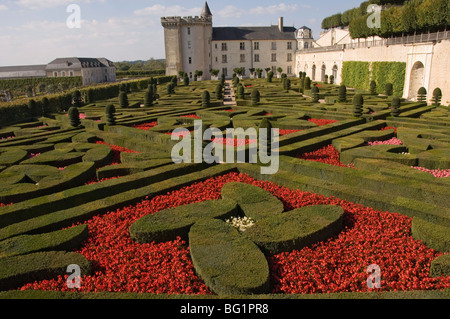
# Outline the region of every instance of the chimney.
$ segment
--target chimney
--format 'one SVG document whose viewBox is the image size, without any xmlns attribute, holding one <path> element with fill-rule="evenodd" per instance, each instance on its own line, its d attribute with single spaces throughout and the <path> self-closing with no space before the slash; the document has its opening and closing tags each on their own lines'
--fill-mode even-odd
<svg viewBox="0 0 450 319">
<path fill-rule="evenodd" d="M 279 20 L 279 31 L 282 32 L 283 32 L 283 26 L 284 28 L 283 23 L 283 17 L 280 17 Z"/>
</svg>

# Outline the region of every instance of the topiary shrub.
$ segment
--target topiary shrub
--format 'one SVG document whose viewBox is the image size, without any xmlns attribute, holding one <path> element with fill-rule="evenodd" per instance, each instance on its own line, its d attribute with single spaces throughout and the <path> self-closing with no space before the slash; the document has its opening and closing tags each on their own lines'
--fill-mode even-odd
<svg viewBox="0 0 450 319">
<path fill-rule="evenodd" d="M 174 88 L 173 83 L 168 83 L 166 87 L 166 91 L 168 95 L 175 94 L 175 92 Z"/>
<path fill-rule="evenodd" d="M 334 84 L 334 80 L 335 81 L 334 75 L 331 75 L 329 79 L 330 81 L 329 80 L 330 84 Z"/>
<path fill-rule="evenodd" d="M 105 109 L 106 117 L 106 122 L 108 126 L 112 126 L 116 124 L 116 120 L 115 115 L 116 110 L 113 104 L 109 104 Z"/>
<path fill-rule="evenodd" d="M 203 90 L 202 97 L 202 107 L 206 108 L 210 107 L 210 95 L 209 91 L 205 90 L 204 92 Z"/>
<path fill-rule="evenodd" d="M 237 89 L 237 97 L 240 99 L 245 99 L 245 91 L 244 86 L 240 83 L 239 82 Z"/>
<path fill-rule="evenodd" d="M 434 106 L 441 106 L 442 92 L 440 88 L 436 88 L 435 90 L 434 88 L 432 100 Z"/>
<path fill-rule="evenodd" d="M 262 144 L 264 148 L 262 151 L 269 156 L 271 155 L 271 148 L 272 138 L 271 140 L 272 125 L 270 121 L 266 118 L 264 118 L 259 125 L 259 129 L 267 129 L 265 130 L 259 131 L 258 139 L 265 142 L 263 144 L 259 143 L 260 147 Z"/>
<path fill-rule="evenodd" d="M 260 100 L 260 93 L 255 87 L 251 92 L 251 104 L 254 106 L 258 105 Z"/>
<path fill-rule="evenodd" d="M 119 104 L 120 108 L 128 108 L 129 106 L 128 97 L 126 92 L 122 91 L 119 94 Z"/>
<path fill-rule="evenodd" d="M 76 127 L 80 126 L 81 122 L 80 119 L 80 115 L 77 107 L 71 107 L 68 112 L 68 113 L 70 124 L 72 127 Z"/>
<path fill-rule="evenodd" d="M 36 114 L 37 108 L 37 104 L 35 100 L 31 99 L 28 102 L 28 109 L 31 117 L 34 117 Z"/>
<path fill-rule="evenodd" d="M 284 81 L 283 86 L 286 91 L 289 91 L 291 88 L 291 80 L 287 78 L 285 78 Z"/>
<path fill-rule="evenodd" d="M 145 93 L 144 98 L 144 107 L 151 107 L 153 104 L 153 95 L 154 97 L 153 91 L 153 87 L 151 86 L 150 85 L 148 89 Z"/>
<path fill-rule="evenodd" d="M 324 78 L 324 83 L 327 84 L 328 84 L 328 79 L 329 79 L 328 75 L 325 75 Z"/>
<path fill-rule="evenodd" d="M 190 85 L 189 84 L 189 76 L 188 78 L 187 74 L 185 74 L 183 79 L 185 87 L 186 86 Z"/>
<path fill-rule="evenodd" d="M 319 88 L 317 86 L 313 86 L 311 90 L 311 92 L 312 98 L 314 103 L 318 103 L 319 101 Z"/>
<path fill-rule="evenodd" d="M 344 103 L 347 101 L 347 90 L 345 85 L 341 85 L 339 88 L 339 102 Z"/>
<path fill-rule="evenodd" d="M 363 94 L 356 94 L 353 99 L 353 116 L 356 117 L 361 117 L 363 112 L 363 109 L 364 99 L 362 95 Z"/>
<path fill-rule="evenodd" d="M 398 117 L 400 113 L 400 98 L 398 97 L 393 97 L 391 105 L 391 115 L 394 117 Z"/>
<path fill-rule="evenodd" d="M 305 90 L 311 90 L 311 79 L 308 77 L 306 77 L 305 80 Z"/>
<path fill-rule="evenodd" d="M 385 95 L 390 96 L 394 95 L 393 94 L 393 84 L 391 83 L 386 83 L 385 88 Z"/>
<path fill-rule="evenodd" d="M 422 88 L 419 88 L 417 97 L 417 101 L 422 102 L 426 102 L 427 100 L 427 91 L 424 87 L 420 87 Z"/>
<path fill-rule="evenodd" d="M 223 86 L 220 84 L 219 83 L 216 87 L 215 92 L 217 101 L 218 100 L 224 99 L 223 98 Z"/>
<path fill-rule="evenodd" d="M 373 79 L 370 83 L 370 94 L 373 95 L 377 95 L 377 85 L 375 81 Z"/>
<path fill-rule="evenodd" d="M 267 77 L 267 82 L 271 83 L 273 81 L 273 77 L 274 75 L 273 71 L 269 71 L 271 72 L 268 72 Z"/>
<path fill-rule="evenodd" d="M 81 92 L 79 90 L 75 90 L 73 93 L 72 98 L 72 105 L 75 107 L 81 107 L 83 103 L 82 102 Z"/>
</svg>

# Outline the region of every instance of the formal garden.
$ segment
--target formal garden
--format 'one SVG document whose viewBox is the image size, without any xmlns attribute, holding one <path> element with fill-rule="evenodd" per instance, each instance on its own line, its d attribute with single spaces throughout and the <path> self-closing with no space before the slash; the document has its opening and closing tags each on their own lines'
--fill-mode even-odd
<svg viewBox="0 0 450 319">
<path fill-rule="evenodd" d="M 399 90 L 389 83 L 370 83 L 370 90 L 359 90 L 333 84 L 333 79 L 314 83 L 302 73 L 296 78 L 275 78 L 192 81 L 165 76 L 105 85 L 8 103 L 0 106 L 0 298 L 278 298 L 450 298 L 450 292 L 450 126 L 450 107 L 441 104 L 442 91 L 418 92 L 418 102 L 407 102 L 393 94 Z M 200 119 L 203 129 L 214 128 L 224 132 L 229 128 L 273 128 L 279 132 L 279 146 L 269 151 L 279 155 L 279 170 L 274 174 L 261 174 L 261 162 L 175 163 L 171 152 L 181 136 L 172 136 L 173 129 L 184 128 L 191 133 Z M 218 143 L 247 151 L 262 138 L 226 138 L 214 138 L 202 144 Z M 374 265 L 380 270 L 378 285 L 371 285 L 373 273 L 367 269 Z M 74 264 L 80 271 L 81 278 L 72 277 Z"/>
</svg>

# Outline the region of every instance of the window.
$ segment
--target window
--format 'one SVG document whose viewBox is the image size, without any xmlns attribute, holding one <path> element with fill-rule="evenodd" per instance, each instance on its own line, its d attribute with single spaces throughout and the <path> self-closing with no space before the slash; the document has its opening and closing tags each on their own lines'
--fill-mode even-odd
<svg viewBox="0 0 450 319">
<path fill-rule="evenodd" d="M 187 63 L 192 64 L 192 57 L 190 57 L 188 58 L 189 62 Z"/>
<path fill-rule="evenodd" d="M 187 29 L 187 34 L 190 35 L 191 33 L 191 29 L 189 26 Z"/>
<path fill-rule="evenodd" d="M 287 72 L 288 74 L 292 74 L 292 66 L 288 66 L 287 68 Z"/>
<path fill-rule="evenodd" d="M 218 62 L 218 57 L 215 57 L 215 62 Z"/>
<path fill-rule="evenodd" d="M 222 68 L 222 73 L 225 75 L 223 76 L 228 76 L 227 69 L 228 68 Z"/>
<path fill-rule="evenodd" d="M 259 50 L 259 42 L 254 42 L 254 50 Z"/>
<path fill-rule="evenodd" d="M 58 72 L 54 72 L 53 75 L 54 77 L 58 77 Z"/>
<path fill-rule="evenodd" d="M 191 41 L 188 41 L 188 49 L 191 49 L 192 46 Z"/>
<path fill-rule="evenodd" d="M 273 53 L 271 56 L 271 60 L 272 62 L 276 62 L 277 61 L 277 57 L 276 53 Z"/>
<path fill-rule="evenodd" d="M 287 62 L 292 62 L 292 53 L 288 53 L 287 56 Z"/>
<path fill-rule="evenodd" d="M 217 42 L 215 45 L 215 49 L 219 49 L 218 48 Z"/>
<path fill-rule="evenodd" d="M 245 54 L 240 54 L 240 62 L 245 62 Z"/>
<path fill-rule="evenodd" d="M 227 55 L 222 55 L 222 63 L 227 63 Z"/>
<path fill-rule="evenodd" d="M 191 80 L 193 77 L 192 72 L 190 72 L 189 77 Z"/>
<path fill-rule="evenodd" d="M 292 42 L 287 42 L 287 48 L 288 50 L 292 50 Z"/>
<path fill-rule="evenodd" d="M 74 72 L 72 71 L 70 71 L 69 74 L 69 76 L 72 76 L 70 77 L 74 76 Z"/>
<path fill-rule="evenodd" d="M 227 51 L 227 43 L 222 43 L 222 51 Z"/>
<path fill-rule="evenodd" d="M 64 77 L 66 76 L 66 72 L 64 71 L 62 71 L 61 76 Z"/>
<path fill-rule="evenodd" d="M 276 50 L 277 48 L 276 42 L 272 42 L 271 45 L 272 50 Z"/>
<path fill-rule="evenodd" d="M 240 50 L 245 50 L 245 42 L 240 42 Z"/>
<path fill-rule="evenodd" d="M 255 54 L 254 57 L 254 62 L 260 62 L 260 59 L 259 54 Z"/>
<path fill-rule="evenodd" d="M 306 42 L 304 44 L 304 49 L 308 49 L 309 48 L 309 44 L 310 43 Z"/>
</svg>

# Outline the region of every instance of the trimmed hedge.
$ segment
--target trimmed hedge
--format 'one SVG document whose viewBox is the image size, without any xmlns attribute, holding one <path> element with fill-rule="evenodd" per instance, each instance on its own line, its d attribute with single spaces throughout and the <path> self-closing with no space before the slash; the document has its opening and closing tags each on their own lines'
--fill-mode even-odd
<svg viewBox="0 0 450 319">
<path fill-rule="evenodd" d="M 193 264 L 200 278 L 204 280 L 207 286 L 214 292 L 219 295 L 238 294 L 254 294 L 265 293 L 269 291 L 269 267 L 265 256 L 253 242 L 240 235 L 238 231 L 223 221 L 214 219 L 205 219 L 198 222 L 193 225 L 189 234 L 190 251 Z"/>
<path fill-rule="evenodd" d="M 253 241 L 266 253 L 272 253 L 277 254 L 294 250 L 300 250 L 305 247 L 337 235 L 343 229 L 343 221 L 344 211 L 340 206 L 314 205 L 300 208 L 280 215 L 262 219 L 243 233 L 245 237 Z"/>
<path fill-rule="evenodd" d="M 441 225 L 429 222 L 416 217 L 412 219 L 411 233 L 414 238 L 422 241 L 427 246 L 438 251 L 445 252 L 450 252 L 450 227 L 446 227 Z"/>
<path fill-rule="evenodd" d="M 282 214 L 284 207 L 281 201 L 269 192 L 256 186 L 248 184 L 235 182 L 231 182 L 224 185 L 221 191 L 222 198 L 228 200 L 232 200 L 238 203 L 243 213 L 249 217 L 256 221 L 269 217 Z"/>
<path fill-rule="evenodd" d="M 430 276 L 433 277 L 450 276 L 450 254 L 445 254 L 433 260 L 431 264 L 430 271 Z"/>
<path fill-rule="evenodd" d="M 9 257 L 0 259 L 0 290 L 7 290 L 17 288 L 24 284 L 31 282 L 49 279 L 59 276 L 63 276 L 67 274 L 67 267 L 72 264 L 80 265 L 81 275 L 90 275 L 90 262 L 82 255 L 77 253 L 57 252 L 51 252 L 41 252 L 20 256 Z"/>
<path fill-rule="evenodd" d="M 43 251 L 69 251 L 80 248 L 82 244 L 88 237 L 89 233 L 87 225 L 80 225 L 72 228 L 38 235 L 24 235 L 11 238 L 0 242 L 0 258 L 10 257 Z"/>
<path fill-rule="evenodd" d="M 228 218 L 237 213 L 237 205 L 235 201 L 231 200 L 213 200 L 210 201 L 195 203 L 164 210 L 152 215 L 148 215 L 135 222 L 130 228 L 130 234 L 133 239 L 140 243 L 162 242 L 175 240 L 178 236 L 186 240 L 190 228 L 199 220 L 203 218 L 219 218 L 223 219 Z"/>
</svg>

